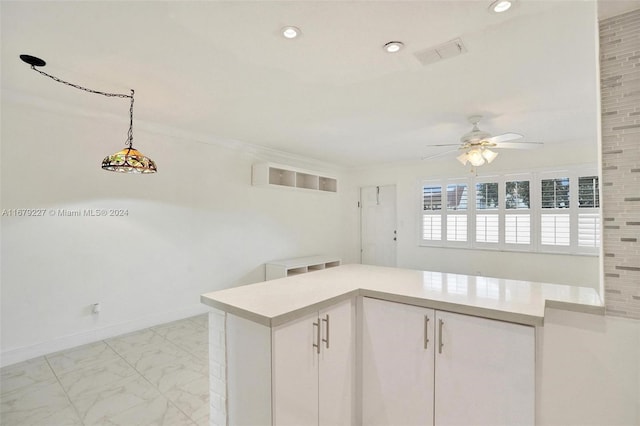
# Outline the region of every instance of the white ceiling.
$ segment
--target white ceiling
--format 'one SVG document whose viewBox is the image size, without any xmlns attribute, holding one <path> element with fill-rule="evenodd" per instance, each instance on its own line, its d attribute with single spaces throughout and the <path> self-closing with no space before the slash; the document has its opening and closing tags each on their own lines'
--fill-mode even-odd
<svg viewBox="0 0 640 426">
<path fill-rule="evenodd" d="M 175 131 L 201 141 L 231 139 L 309 157 L 343 166 L 364 166 L 383 162 L 412 160 L 440 151 L 427 145 L 458 142 L 459 137 L 470 129 L 465 116 L 478 113 L 485 115 L 481 128 L 495 134 L 511 131 L 524 134 L 527 140 L 549 143 L 595 143 L 597 112 L 595 4 L 591 2 L 520 0 L 514 10 L 502 15 L 488 13 L 489 1 L 302 1 L 280 2 L 271 1 L 77 2 L 2 2 L 2 91 L 4 95 L 31 99 L 43 105 L 54 101 L 77 108 L 99 108 L 110 114 L 126 114 L 129 105 L 81 96 L 32 72 L 17 56 L 25 52 L 47 60 L 44 71 L 92 88 L 127 93 L 130 86 L 136 90 L 136 127 L 152 131 Z M 469 53 L 428 66 L 422 66 L 413 53 L 461 36 Z M 301 27 L 304 36 L 288 41 L 278 34 L 285 24 Z M 382 45 L 391 40 L 402 40 L 407 47 L 395 55 L 384 53 Z M 153 153 L 152 142 L 136 142 L 142 151 Z"/>
</svg>

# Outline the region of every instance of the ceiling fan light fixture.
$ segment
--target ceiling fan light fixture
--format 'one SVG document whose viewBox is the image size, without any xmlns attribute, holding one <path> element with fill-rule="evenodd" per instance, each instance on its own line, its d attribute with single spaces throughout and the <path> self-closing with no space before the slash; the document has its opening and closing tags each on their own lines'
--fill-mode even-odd
<svg viewBox="0 0 640 426">
<path fill-rule="evenodd" d="M 464 152 L 464 153 L 460 155 L 457 157 L 456 158 L 462 165 L 466 165 L 469 160 L 469 156 L 467 152 Z"/>
<path fill-rule="evenodd" d="M 483 131 L 479 127 L 479 123 L 482 118 L 480 115 L 473 115 L 468 117 L 468 121 L 473 125 L 473 129 L 461 137 L 457 150 L 453 149 L 442 153 L 422 158 L 427 159 L 436 157 L 456 151 L 458 152 L 457 160 L 465 167 L 468 163 L 475 167 L 491 163 L 498 157 L 498 152 L 493 151 L 489 148 L 524 148 L 528 146 L 535 147 L 541 145 L 541 142 L 525 142 L 517 143 L 511 142 L 523 138 L 522 134 L 514 133 L 505 133 L 495 136 Z M 457 144 L 440 144 L 431 146 L 442 147 L 453 146 Z"/>
<path fill-rule="evenodd" d="M 468 160 L 471 164 L 472 165 L 476 167 L 483 165 L 485 163 L 485 159 L 482 154 L 481 150 L 477 148 L 475 148 L 470 150 L 467 154 L 468 156 Z"/>
<path fill-rule="evenodd" d="M 490 150 L 490 149 L 485 148 L 482 152 L 482 157 L 490 164 L 498 155 L 498 153 Z"/>
<path fill-rule="evenodd" d="M 512 1 L 508 0 L 497 0 L 493 2 L 492 2 L 490 6 L 489 7 L 490 11 L 494 13 L 501 13 L 505 12 L 511 8 L 513 4 Z"/>
</svg>

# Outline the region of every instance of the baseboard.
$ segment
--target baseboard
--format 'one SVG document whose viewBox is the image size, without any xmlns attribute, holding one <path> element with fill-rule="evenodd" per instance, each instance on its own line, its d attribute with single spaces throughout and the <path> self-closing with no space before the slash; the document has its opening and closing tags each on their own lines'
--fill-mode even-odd
<svg viewBox="0 0 640 426">
<path fill-rule="evenodd" d="M 102 340 L 124 334 L 169 322 L 182 319 L 209 312 L 211 309 L 201 304 L 197 304 L 189 307 L 173 311 L 159 313 L 125 322 L 95 329 L 88 331 L 71 335 L 64 336 L 36 344 L 8 350 L 0 352 L 0 367 L 3 367 L 34 358 L 78 346 Z"/>
</svg>

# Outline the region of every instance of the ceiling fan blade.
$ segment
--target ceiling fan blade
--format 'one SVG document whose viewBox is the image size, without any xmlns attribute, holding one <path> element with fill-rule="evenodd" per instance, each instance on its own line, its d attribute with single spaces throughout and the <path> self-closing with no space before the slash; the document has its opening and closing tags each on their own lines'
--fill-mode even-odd
<svg viewBox="0 0 640 426">
<path fill-rule="evenodd" d="M 523 138 L 523 135 L 522 135 L 515 133 L 505 133 L 503 134 L 494 136 L 487 139 L 487 141 L 494 143 L 499 143 L 504 142 L 511 141 Z"/>
<path fill-rule="evenodd" d="M 428 147 L 438 147 L 455 146 L 461 146 L 461 144 L 459 143 L 455 143 L 453 144 L 444 144 L 428 145 Z"/>
<path fill-rule="evenodd" d="M 543 143 L 541 142 L 503 142 L 498 144 L 494 147 L 497 148 L 522 149 L 534 149 L 542 147 Z"/>
<path fill-rule="evenodd" d="M 422 157 L 421 156 L 421 160 L 428 160 L 444 156 L 454 152 L 456 152 L 459 150 L 457 149 L 453 150 L 450 150 L 446 151 L 436 154 L 428 156 Z"/>
</svg>

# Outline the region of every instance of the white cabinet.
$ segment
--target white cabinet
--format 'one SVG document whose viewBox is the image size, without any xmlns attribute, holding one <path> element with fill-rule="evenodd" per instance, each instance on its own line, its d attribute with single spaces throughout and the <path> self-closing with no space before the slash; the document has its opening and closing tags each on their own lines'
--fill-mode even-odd
<svg viewBox="0 0 640 426">
<path fill-rule="evenodd" d="M 274 328 L 272 332 L 272 354 L 273 424 L 278 426 L 329 425 L 354 425 L 355 355 L 355 312 L 352 300 L 347 300 L 329 308 Z"/>
<path fill-rule="evenodd" d="M 435 380 L 435 425 L 533 425 L 535 412 L 535 331 L 533 327 L 446 312 L 436 311 L 437 344 Z"/>
<path fill-rule="evenodd" d="M 317 331 L 318 313 L 313 314 L 278 327 L 273 330 L 273 390 L 274 394 L 273 403 L 274 425 L 306 425 L 317 424 L 319 408 L 318 403 L 319 387 L 318 383 L 319 367 L 319 358 L 313 345 L 317 340 Z"/>
<path fill-rule="evenodd" d="M 363 301 L 362 333 L 363 425 L 397 425 L 534 425 L 535 384 L 535 333 L 532 327 L 366 298 Z"/>
<path fill-rule="evenodd" d="M 331 256 L 310 256 L 305 257 L 277 260 L 275 260 L 265 264 L 265 279 L 268 280 L 287 277 L 309 272 L 333 267 L 340 266 L 341 262 L 340 258 Z"/>
<path fill-rule="evenodd" d="M 217 314 L 223 319 L 210 322 L 209 333 L 210 347 L 211 425 L 256 426 L 276 425 L 280 426 L 293 425 L 298 426 L 355 425 L 355 300 L 351 298 L 334 304 L 306 316 L 289 321 L 277 326 L 264 325 L 229 313 Z"/>
<path fill-rule="evenodd" d="M 368 298 L 364 298 L 362 342 L 363 357 L 362 362 L 363 373 L 362 377 L 363 411 L 362 424 L 367 426 L 400 425 L 433 425 L 433 390 L 434 333 L 435 312 L 429 309 Z"/>
</svg>

